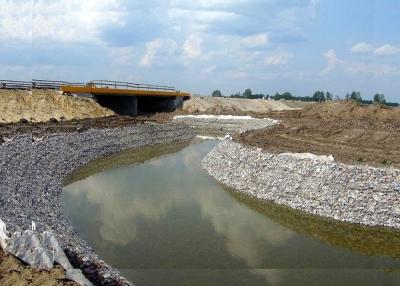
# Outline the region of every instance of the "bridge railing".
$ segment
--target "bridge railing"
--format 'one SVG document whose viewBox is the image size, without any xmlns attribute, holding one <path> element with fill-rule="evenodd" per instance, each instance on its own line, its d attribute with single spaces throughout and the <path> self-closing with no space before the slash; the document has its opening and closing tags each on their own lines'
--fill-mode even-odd
<svg viewBox="0 0 400 286">
<path fill-rule="evenodd" d="M 61 86 L 78 86 L 83 87 L 87 84 L 83 83 L 72 83 L 63 81 L 59 81 L 41 80 L 33 79 L 32 82 L 32 87 L 38 89 L 60 89 Z"/>
<path fill-rule="evenodd" d="M 41 80 L 37 79 L 32 79 L 32 82 L 24 81 L 4 80 L 0 80 L 0 89 L 21 89 L 25 90 L 36 89 L 52 89 L 57 90 L 64 86 L 87 87 L 102 88 L 125 89 L 138 89 L 147 90 L 166 91 L 170 91 L 174 92 L 176 91 L 175 87 L 169 86 L 158 85 L 144 84 L 139 84 L 135 83 L 114 81 L 104 80 L 94 80 L 87 83 L 74 83 L 62 81 Z"/>
<path fill-rule="evenodd" d="M 28 90 L 32 88 L 32 82 L 24 81 L 6 80 L 0 80 L 0 89 L 15 89 Z"/>
<path fill-rule="evenodd" d="M 172 91 L 176 91 L 175 87 L 145 84 L 139 84 L 127 82 L 112 81 L 104 80 L 95 80 L 88 83 L 87 84 L 88 86 L 108 88 L 121 89 L 136 89 L 153 90 Z"/>
</svg>

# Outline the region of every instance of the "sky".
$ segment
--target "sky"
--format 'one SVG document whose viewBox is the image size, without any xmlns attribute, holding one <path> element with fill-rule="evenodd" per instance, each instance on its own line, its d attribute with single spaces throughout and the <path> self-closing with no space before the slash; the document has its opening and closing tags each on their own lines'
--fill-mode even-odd
<svg viewBox="0 0 400 286">
<path fill-rule="evenodd" d="M 103 79 L 167 85 L 196 94 L 210 95 L 217 88 L 227 95 L 250 88 L 256 93 L 272 94 L 288 91 L 297 96 L 307 96 L 318 90 L 329 91 L 335 95 L 343 97 L 347 92 L 358 91 L 367 99 L 378 93 L 384 93 L 388 101 L 400 101 L 400 1 L 394 0 L 214 0 L 146 0 L 0 0 L 0 78 L 20 80 L 43 79 L 85 82 L 92 80 Z"/>
</svg>

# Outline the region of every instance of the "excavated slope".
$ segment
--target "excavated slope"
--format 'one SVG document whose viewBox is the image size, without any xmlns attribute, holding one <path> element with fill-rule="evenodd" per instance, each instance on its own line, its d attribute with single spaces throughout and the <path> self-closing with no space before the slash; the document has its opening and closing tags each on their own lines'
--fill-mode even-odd
<svg viewBox="0 0 400 286">
<path fill-rule="evenodd" d="M 113 111 L 102 107 L 92 99 L 88 98 L 65 96 L 60 95 L 58 91 L 48 90 L 19 91 L 13 90 L 0 90 L 0 123 L 4 123 L 19 122 L 22 118 L 32 122 L 43 122 L 48 121 L 52 118 L 59 120 L 63 119 L 67 120 L 72 119 L 94 118 L 114 115 Z"/>
</svg>

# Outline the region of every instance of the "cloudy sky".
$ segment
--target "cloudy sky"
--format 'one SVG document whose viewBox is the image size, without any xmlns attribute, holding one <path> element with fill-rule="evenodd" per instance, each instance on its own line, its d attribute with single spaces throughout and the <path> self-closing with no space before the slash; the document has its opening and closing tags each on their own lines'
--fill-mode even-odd
<svg viewBox="0 0 400 286">
<path fill-rule="evenodd" d="M 38 78 L 73 81 L 87 81 L 93 79 L 123 80 L 143 83 L 166 84 L 195 93 L 209 94 L 215 89 L 220 89 L 226 95 L 249 88 L 256 92 L 272 94 L 278 92 L 289 91 L 296 95 L 305 96 L 318 89 L 327 90 L 341 96 L 352 90 L 360 91 L 365 98 L 370 98 L 375 92 L 384 93 L 389 100 L 400 101 L 400 1 L 390 0 L 346 0 L 341 1 L 319 0 L 163 0 L 9 0 L 0 0 L 0 78 L 26 80 Z"/>
</svg>

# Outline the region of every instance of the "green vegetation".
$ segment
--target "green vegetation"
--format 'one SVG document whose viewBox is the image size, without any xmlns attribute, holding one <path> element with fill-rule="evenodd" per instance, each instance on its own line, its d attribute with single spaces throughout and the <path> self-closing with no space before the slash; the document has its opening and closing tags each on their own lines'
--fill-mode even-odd
<svg viewBox="0 0 400 286">
<path fill-rule="evenodd" d="M 290 92 L 278 93 L 272 96 L 268 94 L 254 94 L 251 89 L 247 89 L 242 93 L 238 92 L 229 96 L 223 96 L 220 90 L 214 90 L 211 97 L 224 97 L 237 98 L 254 99 L 258 99 L 291 100 L 295 100 L 309 102 L 320 102 L 329 101 L 333 100 L 333 94 L 328 91 L 315 91 L 312 96 L 293 96 Z M 353 92 L 345 94 L 345 100 L 351 101 L 355 101 L 366 105 L 375 104 L 379 104 L 393 107 L 400 106 L 400 104 L 398 103 L 387 102 L 384 95 L 378 93 L 374 95 L 373 100 L 363 100 L 361 93 L 356 91 L 351 91 Z M 336 95 L 335 99 L 338 100 L 341 98 Z"/>
<path fill-rule="evenodd" d="M 222 94 L 220 90 L 214 90 L 212 94 L 212 97 L 222 97 Z"/>
</svg>

